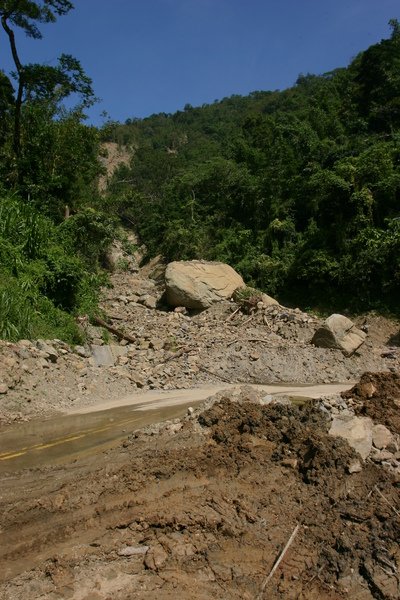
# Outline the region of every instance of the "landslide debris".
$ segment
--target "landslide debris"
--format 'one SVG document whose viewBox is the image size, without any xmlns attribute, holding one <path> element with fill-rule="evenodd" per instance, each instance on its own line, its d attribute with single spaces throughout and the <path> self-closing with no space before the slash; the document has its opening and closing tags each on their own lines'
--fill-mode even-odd
<svg viewBox="0 0 400 600">
<path fill-rule="evenodd" d="M 364 463 L 346 441 L 328 434 L 335 413 L 352 409 L 343 398 L 328 400 L 334 411 L 328 411 L 322 401 L 293 406 L 280 399 L 272 400 L 245 388 L 233 392 L 222 392 L 177 422 L 150 427 L 131 435 L 120 447 L 104 454 L 103 460 L 77 462 L 72 469 L 51 468 L 22 473 L 11 490 L 12 477 L 2 477 L 0 506 L 2 534 L 0 554 L 2 564 L 0 598 L 14 600 L 24 597 L 52 600 L 64 598 L 107 600 L 188 598 L 199 599 L 340 599 L 344 598 L 396 600 L 400 595 L 400 512 L 398 479 L 382 464 L 368 458 Z M 381 374 L 374 379 L 376 403 L 385 399 L 385 377 Z M 297 532 L 271 579 L 265 581 L 297 527 Z M 396 385 L 393 377 L 388 387 Z"/>
<path fill-rule="evenodd" d="M 157 261 L 140 270 L 133 260 L 127 270 L 116 270 L 111 276 L 111 287 L 104 288 L 101 306 L 109 327 L 124 332 L 128 340 L 116 336 L 106 329 L 89 323 L 87 319 L 80 320 L 88 341 L 85 346 L 70 347 L 59 340 L 20 341 L 16 343 L 0 342 L 0 424 L 67 411 L 72 408 L 90 406 L 107 399 L 120 397 L 139 390 L 159 389 L 166 390 L 187 388 L 212 383 L 281 383 L 306 384 L 331 383 L 355 380 L 365 371 L 400 371 L 400 357 L 397 338 L 399 323 L 371 314 L 356 320 L 356 326 L 367 332 L 366 341 L 349 357 L 337 349 L 315 347 L 310 341 L 323 323 L 322 319 L 295 308 L 282 307 L 263 293 L 254 298 L 220 302 L 199 313 L 189 313 L 183 306 L 172 310 L 163 304 L 164 285 L 162 276 L 165 267 Z"/>
</svg>

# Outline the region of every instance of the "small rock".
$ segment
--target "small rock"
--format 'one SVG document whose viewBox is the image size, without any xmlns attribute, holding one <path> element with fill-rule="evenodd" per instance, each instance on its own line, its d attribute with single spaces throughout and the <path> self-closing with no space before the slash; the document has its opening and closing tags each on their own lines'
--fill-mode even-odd
<svg viewBox="0 0 400 600">
<path fill-rule="evenodd" d="M 3 383 L 0 383 L 0 394 L 7 394 L 8 390 L 8 388 L 7 384 Z"/>
<path fill-rule="evenodd" d="M 333 314 L 318 328 L 313 337 L 311 343 L 318 347 L 327 348 L 340 349 L 345 355 L 350 356 L 365 342 L 366 334 L 357 328 L 351 320 L 344 316 L 339 314 Z"/>
<path fill-rule="evenodd" d="M 146 555 L 144 562 L 145 566 L 150 570 L 156 571 L 162 567 L 163 567 L 168 557 L 167 553 L 164 550 L 160 544 L 149 550 Z"/>
<path fill-rule="evenodd" d="M 270 296 L 264 293 L 262 293 L 261 298 L 264 308 L 267 308 L 271 306 L 279 306 L 279 302 Z"/>
<path fill-rule="evenodd" d="M 75 347 L 75 352 L 80 356 L 85 358 L 89 358 L 91 355 L 91 353 L 89 349 L 84 347 L 85 346 L 79 346 L 79 345 Z"/>
<path fill-rule="evenodd" d="M 296 469 L 298 464 L 298 460 L 295 458 L 284 458 L 281 462 L 282 466 L 288 467 L 294 469 Z"/>
<path fill-rule="evenodd" d="M 378 424 L 373 427 L 372 436 L 374 446 L 379 449 L 383 449 L 387 447 L 393 440 L 393 436 L 389 429 L 382 424 Z"/>
<path fill-rule="evenodd" d="M 120 556 L 122 556 L 129 557 L 137 555 L 142 555 L 147 553 L 149 549 L 149 546 L 127 546 L 123 548 L 116 553 Z"/>
<path fill-rule="evenodd" d="M 49 361 L 53 363 L 57 362 L 58 358 L 58 352 L 53 348 L 55 347 L 51 346 L 42 340 L 38 339 L 36 344 L 37 348 L 45 353 L 46 357 Z"/>
<path fill-rule="evenodd" d="M 351 462 L 348 467 L 348 471 L 350 474 L 357 473 L 362 471 L 362 466 L 359 460 L 355 460 Z"/>
</svg>

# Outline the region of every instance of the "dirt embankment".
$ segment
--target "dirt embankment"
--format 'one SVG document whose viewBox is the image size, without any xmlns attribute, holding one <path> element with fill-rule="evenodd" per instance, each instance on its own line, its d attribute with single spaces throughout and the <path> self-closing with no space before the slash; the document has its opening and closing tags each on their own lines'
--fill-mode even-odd
<svg viewBox="0 0 400 600">
<path fill-rule="evenodd" d="M 294 406 L 271 403 L 265 406 L 245 390 L 238 396 L 222 394 L 181 420 L 137 432 L 117 448 L 94 460 L 78 461 L 67 469 L 51 468 L 2 477 L 0 506 L 2 535 L 1 551 L 2 600 L 25 598 L 87 600 L 168 599 L 173 597 L 197 599 L 322 599 L 394 600 L 400 597 L 400 526 L 399 479 L 382 464 L 369 459 L 364 463 L 346 441 L 329 435 L 330 418 L 317 402 Z M 387 374 L 366 376 L 345 400 L 363 414 L 379 404 L 383 416 L 400 402 L 399 377 Z M 397 421 L 387 425 L 395 436 L 400 434 Z"/>
</svg>

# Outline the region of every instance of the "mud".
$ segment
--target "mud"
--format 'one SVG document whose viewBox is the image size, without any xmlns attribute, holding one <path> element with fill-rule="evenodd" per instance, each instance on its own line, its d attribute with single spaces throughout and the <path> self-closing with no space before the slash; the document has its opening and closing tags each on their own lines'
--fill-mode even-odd
<svg viewBox="0 0 400 600">
<path fill-rule="evenodd" d="M 400 377 L 399 373 L 365 373 L 354 387 L 341 395 L 345 398 L 353 398 L 356 402 L 355 410 L 357 414 L 370 417 L 376 422 L 384 424 L 392 433 L 400 434 Z"/>
<path fill-rule="evenodd" d="M 64 467 L 42 468 L 1 477 L 0 599 L 7 600 L 26 598 L 49 600 L 105 600 L 190 598 L 195 599 L 321 599 L 392 600 L 400 598 L 400 509 L 398 485 L 390 473 L 372 462 L 361 463 L 359 472 L 348 472 L 359 456 L 343 440 L 328 436 L 328 419 L 315 403 L 305 402 L 301 406 L 261 405 L 248 392 L 234 399 L 230 391 L 181 420 L 136 432 L 115 448 L 95 457 L 88 457 Z M 292 540 L 272 578 L 267 578 L 288 541 Z M 375 382 L 374 400 L 380 400 L 380 380 Z"/>
</svg>

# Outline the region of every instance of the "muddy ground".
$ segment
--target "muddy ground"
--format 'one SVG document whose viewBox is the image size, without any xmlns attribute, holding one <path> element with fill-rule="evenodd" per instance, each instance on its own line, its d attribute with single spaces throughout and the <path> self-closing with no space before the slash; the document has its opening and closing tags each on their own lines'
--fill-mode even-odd
<svg viewBox="0 0 400 600">
<path fill-rule="evenodd" d="M 359 457 L 343 439 L 328 436 L 330 417 L 314 402 L 295 406 L 259 403 L 257 398 L 244 391 L 240 396 L 221 394 L 181 420 L 136 432 L 115 448 L 95 457 L 79 460 L 65 467 L 41 468 L 0 477 L 1 544 L 0 599 L 9 600 L 24 598 L 50 600 L 69 598 L 74 600 L 181 599 L 319 599 L 392 600 L 400 598 L 400 518 L 399 479 L 382 465 L 369 459 L 350 474 Z M 400 408 L 400 379 L 396 374 L 368 374 L 344 397 L 361 413 L 376 419 Z M 385 421 L 392 434 L 400 434 L 398 419 Z"/>
</svg>

